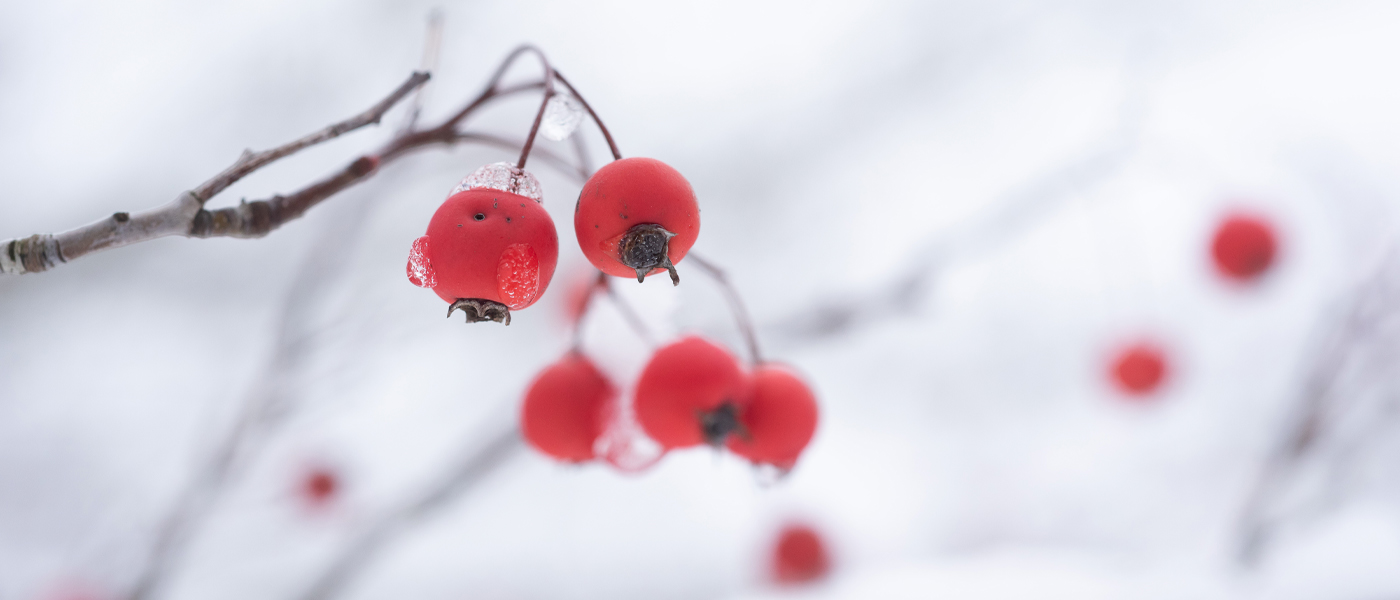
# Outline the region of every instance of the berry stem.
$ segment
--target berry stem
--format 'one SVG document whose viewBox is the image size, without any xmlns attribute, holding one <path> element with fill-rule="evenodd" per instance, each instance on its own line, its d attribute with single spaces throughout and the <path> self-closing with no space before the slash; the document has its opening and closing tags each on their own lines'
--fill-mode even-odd
<svg viewBox="0 0 1400 600">
<path fill-rule="evenodd" d="M 609 131 L 594 111 L 591 106 L 563 76 L 556 71 L 553 76 L 568 89 L 570 94 L 580 102 L 598 127 L 608 143 L 611 152 L 615 160 L 621 160 L 622 156 L 614 140 Z"/>
<path fill-rule="evenodd" d="M 702 258 L 692 251 L 687 254 L 686 258 L 715 280 L 725 297 L 736 323 L 745 339 L 748 348 L 752 364 L 757 365 L 763 362 L 760 352 L 755 328 L 739 293 L 729 280 L 727 274 L 718 266 Z"/>
<path fill-rule="evenodd" d="M 631 304 L 624 300 L 612 287 L 612 278 L 600 272 L 600 280 L 606 292 L 635 333 L 650 346 L 654 347 L 656 344 L 654 336 Z"/>
<path fill-rule="evenodd" d="M 580 351 L 582 346 L 582 324 L 583 318 L 592 307 L 594 298 L 599 289 L 603 290 L 618 309 L 634 333 L 650 346 L 655 347 L 655 337 L 640 316 L 631 305 L 619 296 L 611 286 L 611 278 L 600 271 L 595 281 L 589 288 L 584 306 L 574 326 L 571 347 L 575 352 Z"/>
</svg>

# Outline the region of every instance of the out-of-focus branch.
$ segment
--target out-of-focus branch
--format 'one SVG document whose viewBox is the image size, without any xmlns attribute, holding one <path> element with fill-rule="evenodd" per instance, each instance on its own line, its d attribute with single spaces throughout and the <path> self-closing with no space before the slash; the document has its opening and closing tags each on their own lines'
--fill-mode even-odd
<svg viewBox="0 0 1400 600">
<path fill-rule="evenodd" d="M 270 201 L 249 203 L 211 213 L 202 208 L 209 199 L 249 174 L 277 160 L 370 124 L 378 123 L 386 112 L 415 89 L 427 82 L 430 76 L 423 72 L 415 72 L 388 96 L 368 109 L 350 118 L 278 147 L 260 152 L 245 151 L 233 165 L 191 190 L 183 192 L 166 205 L 135 214 L 119 212 L 92 224 L 56 234 L 41 234 L 0 243 L 0 274 L 20 274 L 38 272 L 94 252 L 172 235 L 195 237 L 257 237 L 298 216 L 315 203 L 369 175 L 377 167 L 377 160 L 365 156 L 332 176 L 288 197 L 279 196 Z"/>
<path fill-rule="evenodd" d="M 691 252 L 687 257 L 693 263 L 715 280 L 725 298 L 737 326 L 745 340 L 752 363 L 756 365 L 763 362 L 757 339 L 756 329 L 742 300 L 736 288 L 729 280 L 727 273 L 715 264 Z"/>
<path fill-rule="evenodd" d="M 525 447 L 518 431 L 513 425 L 491 437 L 484 446 L 471 448 L 437 481 L 415 498 L 383 516 L 342 549 L 300 598 L 304 600 L 330 600 L 345 591 L 389 545 L 411 530 L 414 526 L 448 506 L 518 454 Z"/>
<path fill-rule="evenodd" d="M 1376 418 L 1395 417 L 1387 406 L 1358 432 L 1342 433 L 1343 421 L 1354 416 L 1368 385 L 1393 378 L 1394 353 L 1400 344 L 1400 248 L 1394 247 L 1382 258 L 1378 265 L 1346 300 L 1342 311 L 1326 325 L 1328 331 L 1320 338 L 1296 400 L 1292 420 L 1263 466 L 1247 497 L 1239 519 L 1237 558 L 1243 566 L 1253 566 L 1262 559 L 1282 519 L 1277 513 L 1277 506 L 1306 463 L 1317 458 L 1324 444 L 1336 445 L 1359 444 L 1364 440 L 1350 439 L 1380 431 Z M 1333 465 L 1338 470 L 1346 465 Z"/>
</svg>

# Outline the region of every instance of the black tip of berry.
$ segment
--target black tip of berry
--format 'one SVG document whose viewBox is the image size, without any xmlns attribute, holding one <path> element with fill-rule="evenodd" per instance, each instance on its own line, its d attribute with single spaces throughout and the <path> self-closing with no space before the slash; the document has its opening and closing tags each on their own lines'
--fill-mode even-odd
<svg viewBox="0 0 1400 600">
<path fill-rule="evenodd" d="M 699 421 L 706 443 L 714 447 L 722 447 L 730 434 L 737 434 L 747 437 L 747 432 L 739 420 L 739 408 L 731 402 L 726 402 L 712 411 L 699 413 Z"/>
<path fill-rule="evenodd" d="M 669 239 L 677 235 L 658 225 L 649 223 L 634 226 L 627 231 L 619 241 L 618 254 L 620 262 L 636 271 L 639 283 L 643 281 L 646 275 L 656 268 L 666 268 L 674 285 L 678 285 L 679 277 L 669 257 Z"/>
<path fill-rule="evenodd" d="M 447 315 L 449 319 L 455 310 L 461 309 L 465 316 L 465 322 L 469 323 L 489 321 L 499 322 L 506 326 L 510 325 L 511 317 L 509 308 L 503 304 L 488 300 L 471 298 L 473 299 L 458 299 L 450 305 Z"/>
</svg>

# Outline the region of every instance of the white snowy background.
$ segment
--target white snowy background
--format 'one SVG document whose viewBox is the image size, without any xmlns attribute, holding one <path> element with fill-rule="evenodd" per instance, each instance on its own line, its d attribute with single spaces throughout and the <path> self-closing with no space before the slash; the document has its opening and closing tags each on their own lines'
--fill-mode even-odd
<svg viewBox="0 0 1400 600">
<path fill-rule="evenodd" d="M 702 449 L 674 453 L 640 476 L 522 455 L 404 537 L 356 580 L 347 598 L 492 599 L 655 598 L 1252 598 L 1369 600 L 1400 597 L 1400 461 L 1394 428 L 1378 416 L 1366 442 L 1326 465 L 1319 499 L 1291 512 L 1254 568 L 1238 564 L 1239 516 L 1269 454 L 1281 441 L 1330 324 L 1394 238 L 1400 201 L 1400 4 L 1383 2 L 724 2 L 543 2 L 445 3 L 445 42 L 424 118 L 431 123 L 477 92 L 497 61 L 518 42 L 538 43 L 605 118 L 625 155 L 660 157 L 689 177 L 705 211 L 698 251 L 726 266 L 750 304 L 769 355 L 800 368 L 818 392 L 823 418 L 814 441 L 789 479 L 769 485 L 739 458 Z M 568 285 L 586 272 L 569 224 L 578 183 L 536 162 L 561 238 L 561 265 L 548 295 L 507 327 L 443 320 L 443 302 L 404 280 L 405 254 L 449 189 L 474 168 L 512 153 L 467 145 L 408 157 L 261 240 L 170 238 L 93 255 L 42 274 L 0 279 L 0 600 L 52 599 L 61 588 L 117 599 L 141 569 L 156 527 L 249 395 L 272 385 L 295 403 L 177 564 L 164 599 L 294 598 L 357 530 L 431 482 L 450 461 L 510 418 L 527 381 L 568 347 L 563 305 Z M 58 230 L 163 203 L 226 166 L 245 148 L 267 148 L 364 109 L 419 66 L 429 1 L 73 2 L 0 2 L 0 239 Z M 660 279 L 621 287 L 659 331 L 699 331 L 740 348 L 714 287 L 682 262 L 679 289 Z M 1281 232 L 1280 262 L 1257 286 L 1226 285 L 1211 270 L 1206 249 L 1215 223 L 1237 207 L 1269 215 Z M 381 125 L 282 161 L 227 190 L 211 207 L 292 190 L 382 143 L 403 118 L 399 108 Z M 766 554 L 776 529 L 794 518 L 815 524 L 829 539 L 836 567 L 825 582 L 788 591 L 766 584 Z M 284 303 L 311 248 L 330 239 L 340 245 L 324 287 L 291 326 L 307 336 L 289 376 L 265 382 Z M 1146 335 L 1169 348 L 1173 376 L 1153 402 L 1126 402 L 1108 385 L 1104 363 L 1117 345 Z M 647 352 L 605 303 L 587 322 L 588 348 L 617 378 L 637 373 Z M 310 463 L 332 463 L 346 476 L 345 492 L 328 511 L 307 511 L 292 491 Z M 791 325 L 842 299 L 865 299 L 871 312 L 837 335 L 806 336 Z M 517 137 L 526 131 L 534 102 L 522 99 L 474 116 L 471 127 Z M 928 291 L 908 311 L 876 306 L 897 276 L 926 265 Z M 1380 360 L 1355 386 L 1373 389 L 1400 374 Z M 595 130 L 583 127 L 595 162 L 606 156 Z M 364 226 L 343 228 L 360 208 L 371 211 Z"/>
</svg>

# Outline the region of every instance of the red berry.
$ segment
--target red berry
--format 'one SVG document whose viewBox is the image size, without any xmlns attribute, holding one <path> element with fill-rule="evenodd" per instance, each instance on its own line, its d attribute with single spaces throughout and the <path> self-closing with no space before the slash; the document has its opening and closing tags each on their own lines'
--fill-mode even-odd
<svg viewBox="0 0 1400 600">
<path fill-rule="evenodd" d="M 780 534 L 773 551 L 771 567 L 773 580 L 782 584 L 794 584 L 812 582 L 825 576 L 831 568 L 830 558 L 820 535 L 811 527 L 803 525 L 789 525 Z"/>
<path fill-rule="evenodd" d="M 1112 363 L 1110 375 L 1120 390 L 1132 396 L 1146 396 L 1156 391 L 1166 378 L 1168 367 L 1165 353 L 1157 346 L 1147 342 L 1140 342 L 1128 346 L 1119 351 Z"/>
<path fill-rule="evenodd" d="M 756 463 L 768 463 L 784 469 L 791 468 L 814 434 L 818 419 L 818 410 L 814 395 L 808 386 L 792 372 L 781 366 L 767 364 L 760 367 L 752 374 L 749 400 L 739 416 L 740 428 L 736 434 L 729 437 L 727 444 L 730 450 Z"/>
<path fill-rule="evenodd" d="M 646 275 L 669 271 L 674 284 L 679 281 L 673 265 L 680 262 L 697 239 L 700 227 L 699 208 L 692 187 L 679 172 L 659 160 L 647 158 L 629 158 L 615 161 L 598 170 L 582 187 L 575 213 L 576 235 L 583 253 L 595 267 L 610 275 L 642 279 Z"/>
<path fill-rule="evenodd" d="M 304 474 L 301 484 L 301 494 L 308 504 L 315 506 L 323 506 L 333 500 L 341 486 L 338 476 L 335 471 L 327 467 L 315 467 Z"/>
<path fill-rule="evenodd" d="M 531 384 L 523 400 L 521 422 L 522 432 L 526 440 L 539 451 L 563 461 L 580 462 L 594 458 L 595 443 L 605 429 L 605 417 L 609 402 L 616 394 L 616 390 L 596 367 L 583 354 L 572 352 L 539 374 Z"/>
<path fill-rule="evenodd" d="M 462 307 L 468 321 L 495 320 L 509 324 L 509 311 L 527 308 L 540 298 L 552 278 L 558 255 L 558 239 L 552 220 L 539 202 L 524 195 L 478 185 L 452 194 L 439 208 L 430 221 L 426 235 L 415 240 L 411 249 L 407 270 L 411 283 L 430 288 L 452 305 L 449 312 Z M 460 188 L 478 183 L 484 170 L 487 176 L 511 167 L 500 165 L 488 165 L 467 179 Z M 526 172 L 515 170 L 519 177 L 534 181 Z M 483 185 L 509 186 L 487 180 Z"/>
<path fill-rule="evenodd" d="M 690 336 L 663 347 L 655 353 L 641 374 L 635 391 L 634 404 L 637 420 L 646 433 L 666 449 L 709 443 L 719 446 L 739 427 L 738 418 L 747 397 L 745 377 L 734 357 L 726 350 L 699 337 Z"/>
<path fill-rule="evenodd" d="M 1211 248 L 1212 258 L 1217 269 L 1224 277 L 1243 282 L 1255 280 L 1271 266 L 1275 258 L 1277 242 L 1273 228 L 1269 222 L 1259 217 L 1241 214 L 1236 214 L 1225 219 L 1216 231 Z"/>
</svg>

